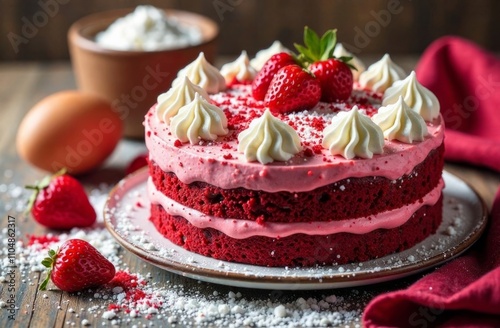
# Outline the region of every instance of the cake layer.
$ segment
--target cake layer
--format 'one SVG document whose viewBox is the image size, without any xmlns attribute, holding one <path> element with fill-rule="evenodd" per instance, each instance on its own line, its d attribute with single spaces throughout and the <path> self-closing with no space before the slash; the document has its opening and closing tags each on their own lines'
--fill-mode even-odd
<svg viewBox="0 0 500 328">
<path fill-rule="evenodd" d="M 210 216 L 178 203 L 158 191 L 154 185 L 150 177 L 147 183 L 148 195 L 151 203 L 161 205 L 167 214 L 174 216 L 180 216 L 186 219 L 189 223 L 198 228 L 212 228 L 219 231 L 232 238 L 243 239 L 255 236 L 262 236 L 274 238 L 281 238 L 296 234 L 319 235 L 326 235 L 344 232 L 359 234 L 365 234 L 380 228 L 389 229 L 398 227 L 406 223 L 415 212 L 423 206 L 436 204 L 441 195 L 444 184 L 442 179 L 436 188 L 419 200 L 400 208 L 365 217 L 336 221 L 316 221 L 284 223 L 268 222 L 258 222 Z"/>
<path fill-rule="evenodd" d="M 350 178 L 307 192 L 296 193 L 284 192 L 269 193 L 261 191 L 247 190 L 243 188 L 229 189 L 224 189 L 201 182 L 194 182 L 190 184 L 184 184 L 172 172 L 165 172 L 151 159 L 150 164 L 150 174 L 157 189 L 170 198 L 183 205 L 194 209 L 207 215 L 244 220 L 252 220 L 262 222 L 302 222 L 342 220 L 367 216 L 390 210 L 399 208 L 412 203 L 422 198 L 438 185 L 443 167 L 443 145 L 432 151 L 426 159 L 414 168 L 410 175 L 404 175 L 394 181 L 383 177 L 373 176 L 362 178 Z"/>
<path fill-rule="evenodd" d="M 393 180 L 412 173 L 417 165 L 425 160 L 431 151 L 435 150 L 443 143 L 444 131 L 440 118 L 427 124 L 429 134 L 424 141 L 408 144 L 396 141 L 385 141 L 382 155 L 375 155 L 370 159 L 359 159 L 349 160 L 337 155 L 332 155 L 321 146 L 322 132 L 324 128 L 339 111 L 348 110 L 355 104 L 359 104 L 361 95 L 355 94 L 345 105 L 320 103 L 314 110 L 278 115 L 279 119 L 294 127 L 300 137 L 304 150 L 285 162 L 274 162 L 263 166 L 257 162 L 249 162 L 237 150 L 237 134 L 255 118 L 263 114 L 262 102 L 252 101 L 248 86 L 242 85 L 223 93 L 215 95 L 212 100 L 222 108 L 227 117 L 231 133 L 214 141 L 202 141 L 198 144 L 181 143 L 170 131 L 169 125 L 160 122 L 153 107 L 149 112 L 145 119 L 146 143 L 150 153 L 150 158 L 163 172 L 172 172 L 183 183 L 203 182 L 224 189 L 232 189 L 241 188 L 272 193 L 283 191 L 294 192 L 306 192 L 350 178 L 357 178 L 375 176 Z M 365 110 L 369 115 L 375 113 L 381 99 L 374 99 L 364 96 Z"/>
<path fill-rule="evenodd" d="M 161 205 L 152 204 L 151 211 L 151 220 L 160 233 L 174 243 L 190 251 L 222 260 L 265 266 L 307 266 L 341 264 L 352 262 L 360 262 L 380 257 L 409 248 L 413 246 L 435 232 L 442 220 L 442 195 L 435 205 L 422 207 L 402 226 L 392 229 L 378 229 L 366 234 L 361 234 L 342 233 L 318 236 L 314 235 L 296 234 L 281 238 L 273 238 L 258 236 L 242 239 L 234 239 L 217 230 L 210 228 L 201 229 L 194 226 L 181 216 L 173 216 L 166 213 Z"/>
</svg>

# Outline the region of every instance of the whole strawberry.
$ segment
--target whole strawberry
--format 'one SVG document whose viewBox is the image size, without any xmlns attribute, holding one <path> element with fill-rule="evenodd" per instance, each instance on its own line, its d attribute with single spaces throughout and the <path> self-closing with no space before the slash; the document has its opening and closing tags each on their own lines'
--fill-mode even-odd
<svg viewBox="0 0 500 328">
<path fill-rule="evenodd" d="M 76 179 L 65 173 L 65 170 L 62 170 L 52 176 L 45 177 L 40 183 L 35 186 L 26 186 L 26 188 L 35 190 L 30 199 L 27 210 L 31 212 L 34 219 L 39 223 L 49 228 L 56 229 L 67 230 L 76 227 L 87 227 L 92 225 L 96 220 L 96 213 L 90 202 L 82 185 Z"/>
<path fill-rule="evenodd" d="M 309 69 L 316 77 L 320 83 L 322 92 L 321 97 L 321 101 L 325 102 L 346 101 L 350 96 L 353 89 L 353 75 L 349 66 L 340 60 L 334 58 L 323 61 L 315 62 L 310 65 Z"/>
<path fill-rule="evenodd" d="M 94 287 L 107 283 L 114 277 L 116 271 L 114 265 L 103 256 L 99 251 L 86 241 L 79 239 L 69 239 L 61 246 L 58 251 L 49 250 L 49 256 L 42 261 L 43 265 L 48 268 L 47 276 L 40 286 L 39 290 L 45 290 L 50 279 L 59 289 L 69 292 L 76 292 L 87 288 Z"/>
<path fill-rule="evenodd" d="M 350 97 L 353 89 L 353 76 L 351 70 L 352 66 L 348 63 L 352 58 L 346 57 L 334 58 L 333 53 L 337 41 L 336 30 L 329 30 L 320 38 L 315 32 L 307 27 L 305 27 L 304 34 L 304 42 L 305 46 L 294 44 L 299 53 L 298 60 L 319 80 L 322 92 L 321 101 L 327 102 L 344 101 Z"/>
<path fill-rule="evenodd" d="M 252 83 L 252 94 L 255 100 L 264 100 L 266 94 L 272 79 L 277 72 L 282 68 L 289 65 L 296 64 L 294 56 L 287 53 L 283 52 L 274 55 L 266 62 L 262 68 L 257 74 L 254 79 Z"/>
<path fill-rule="evenodd" d="M 265 105 L 274 113 L 285 113 L 310 109 L 318 103 L 321 96 L 321 88 L 319 82 L 309 73 L 297 65 L 290 65 L 282 68 L 274 75 L 264 100 Z"/>
</svg>

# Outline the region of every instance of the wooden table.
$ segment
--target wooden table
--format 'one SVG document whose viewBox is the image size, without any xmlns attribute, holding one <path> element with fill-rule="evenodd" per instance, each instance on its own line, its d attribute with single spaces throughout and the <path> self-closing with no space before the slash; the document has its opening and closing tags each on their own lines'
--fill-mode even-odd
<svg viewBox="0 0 500 328">
<path fill-rule="evenodd" d="M 0 153 L 0 188 L 4 188 L 1 195 L 0 213 L 2 229 L 7 226 L 8 216 L 16 217 L 16 240 L 26 240 L 26 234 L 45 234 L 46 230 L 21 213 L 23 208 L 11 195 L 12 189 L 40 179 L 45 173 L 20 160 L 15 151 L 15 138 L 18 126 L 23 116 L 37 101 L 56 91 L 75 88 L 71 66 L 65 62 L 48 64 L 32 63 L 24 63 L 0 64 Z M 82 320 L 86 319 L 93 326 L 110 325 L 114 323 L 125 326 L 166 325 L 165 316 L 159 318 L 153 315 L 149 320 L 143 317 L 135 318 L 118 315 L 118 320 L 113 322 L 102 318 L 102 309 L 97 310 L 98 316 L 85 312 L 89 307 L 98 305 L 106 308 L 110 300 L 98 299 L 90 300 L 93 294 L 84 293 L 80 295 L 69 294 L 53 288 L 45 293 L 36 290 L 43 273 L 25 271 L 17 272 L 14 283 L 17 310 L 12 321 L 6 308 L 0 308 L 0 327 L 25 326 L 44 327 L 82 326 Z M 140 273 L 144 276 L 150 275 L 151 279 L 158 282 L 159 286 L 182 285 L 186 294 L 197 294 L 210 296 L 216 299 L 216 294 L 223 298 L 231 291 L 241 292 L 242 297 L 250 300 L 293 301 L 300 297 L 321 299 L 324 295 L 334 294 L 345 299 L 347 303 L 365 304 L 375 295 L 407 286 L 423 275 L 419 273 L 411 277 L 372 286 L 358 287 L 354 290 L 350 288 L 336 290 L 288 291 L 255 290 L 225 286 L 200 282 L 161 270 L 144 262 L 125 250 L 121 249 L 121 268 L 129 268 L 130 272 Z M 82 178 L 82 182 L 89 188 L 93 188 L 103 181 L 112 184 L 117 182 L 123 175 L 124 166 L 134 157 L 146 150 L 142 141 L 123 140 L 106 165 L 106 170 L 101 170 Z M 494 195 L 500 184 L 500 174 L 483 168 L 447 163 L 445 169 L 458 176 L 475 188 L 490 208 Z M 9 283 L 0 283 L 0 300 L 7 301 Z M 4 240 L 7 233 L 4 228 L 0 240 Z M 359 322 L 359 317 L 349 325 L 356 326 Z M 414 61 L 406 61 L 407 69 Z M 8 254 L 0 254 L 2 262 Z M 191 325 L 180 322 L 178 326 Z"/>
</svg>

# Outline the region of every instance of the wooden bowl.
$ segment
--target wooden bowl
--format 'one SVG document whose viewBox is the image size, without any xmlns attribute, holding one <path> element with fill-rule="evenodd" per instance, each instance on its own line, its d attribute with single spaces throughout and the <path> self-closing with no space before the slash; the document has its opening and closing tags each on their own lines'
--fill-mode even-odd
<svg viewBox="0 0 500 328">
<path fill-rule="evenodd" d="M 169 89 L 178 71 L 194 60 L 202 51 L 210 62 L 214 61 L 216 50 L 216 43 L 219 31 L 217 24 L 212 20 L 203 16 L 189 12 L 174 10 L 165 10 L 166 14 L 173 16 L 182 24 L 199 26 L 202 34 L 202 42 L 196 45 L 175 49 L 152 51 L 126 51 L 106 49 L 95 42 L 95 35 L 104 30 L 117 19 L 130 13 L 134 9 L 126 9 L 98 13 L 87 16 L 73 23 L 68 32 L 68 39 L 70 54 L 78 88 L 83 91 L 96 93 L 110 101 L 124 122 L 124 137 L 143 138 L 144 134 L 143 121 L 146 113 L 150 107 L 156 103 L 157 96 Z"/>
</svg>

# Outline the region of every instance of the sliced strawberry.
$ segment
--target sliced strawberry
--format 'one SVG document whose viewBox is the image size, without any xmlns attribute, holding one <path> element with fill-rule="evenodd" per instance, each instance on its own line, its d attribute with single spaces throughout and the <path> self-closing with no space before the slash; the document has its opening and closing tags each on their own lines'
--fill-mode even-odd
<svg viewBox="0 0 500 328">
<path fill-rule="evenodd" d="M 27 211 L 31 211 L 33 218 L 39 223 L 49 228 L 67 230 L 77 227 L 87 227 L 92 225 L 96 220 L 96 212 L 90 203 L 86 193 L 83 187 L 78 180 L 65 173 L 65 170 L 62 170 L 52 176 L 45 177 L 38 185 L 25 187 L 35 191 L 31 197 L 28 206 Z"/>
<path fill-rule="evenodd" d="M 325 102 L 344 101 L 350 97 L 353 89 L 353 75 L 349 66 L 340 60 L 331 58 L 327 60 L 315 62 L 310 65 L 309 69 L 320 82 L 322 91 L 321 100 Z"/>
<path fill-rule="evenodd" d="M 282 68 L 276 73 L 271 82 L 264 100 L 266 106 L 274 113 L 285 113 L 310 109 L 314 107 L 319 102 L 321 95 L 321 88 L 319 82 L 309 73 L 297 65 L 290 65 Z"/>
<path fill-rule="evenodd" d="M 103 256 L 99 251 L 86 241 L 78 239 L 69 239 L 61 246 L 58 251 L 49 250 L 49 256 L 42 261 L 43 265 L 48 268 L 47 278 L 40 284 L 40 290 L 45 290 L 50 279 L 59 289 L 69 292 L 76 292 L 87 288 L 94 287 L 107 283 L 114 277 L 116 271 L 114 265 Z"/>
<path fill-rule="evenodd" d="M 295 58 L 291 55 L 287 53 L 283 52 L 274 55 L 266 62 L 262 68 L 257 74 L 252 83 L 252 93 L 253 97 L 257 100 L 264 100 L 266 94 L 272 79 L 274 76 L 281 68 L 289 65 L 296 64 Z"/>
<path fill-rule="evenodd" d="M 333 54 L 337 41 L 336 30 L 329 30 L 320 37 L 312 30 L 305 26 L 304 33 L 304 45 L 294 44 L 299 53 L 298 59 L 303 66 L 309 69 L 320 82 L 322 93 L 321 100 L 326 102 L 343 101 L 347 100 L 351 94 L 353 89 L 353 77 L 350 68 L 355 68 L 348 62 L 353 58 L 347 57 L 334 58 Z"/>
</svg>

